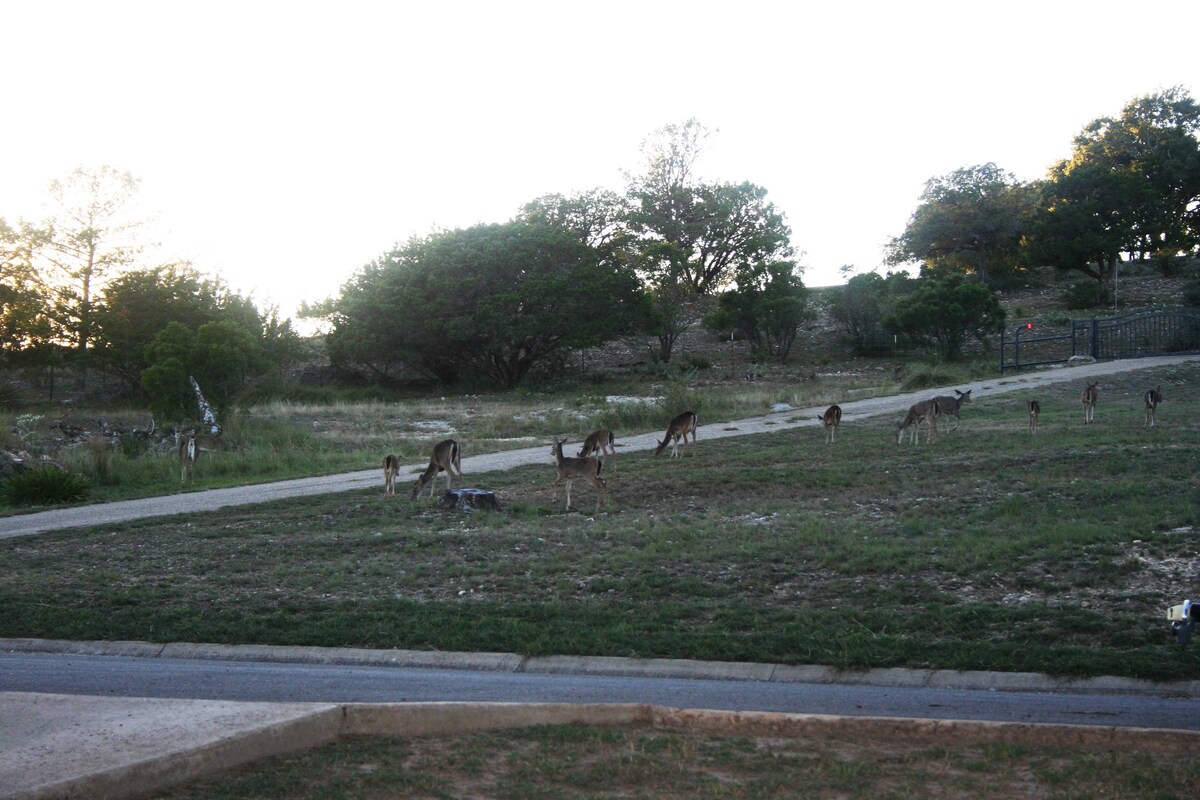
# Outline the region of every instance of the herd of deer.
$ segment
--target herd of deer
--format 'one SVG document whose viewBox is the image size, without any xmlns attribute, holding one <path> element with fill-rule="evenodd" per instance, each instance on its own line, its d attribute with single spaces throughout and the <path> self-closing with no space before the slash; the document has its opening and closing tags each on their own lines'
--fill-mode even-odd
<svg viewBox="0 0 1200 800">
<path fill-rule="evenodd" d="M 562 452 L 566 439 L 555 439 L 551 449 L 556 465 L 556 476 L 552 484 L 555 489 L 561 482 L 566 484 L 566 510 L 571 509 L 571 490 L 574 480 L 586 480 L 595 490 L 597 512 L 606 496 L 608 482 L 600 476 L 606 459 L 616 459 L 615 435 L 611 429 L 601 428 L 588 435 L 577 456 L 567 456 Z M 938 419 L 944 416 L 955 416 L 955 430 L 960 422 L 961 407 L 971 402 L 971 389 L 965 392 L 955 389 L 955 396 L 939 396 L 911 405 L 904 419 L 897 425 L 897 443 L 903 443 L 906 430 L 913 444 L 918 444 L 921 423 L 928 425 L 927 443 L 936 439 Z M 414 500 L 428 487 L 432 498 L 434 479 L 442 472 L 446 472 L 446 490 L 450 492 L 455 477 L 462 478 L 460 445 L 449 438 L 435 445 L 429 464 L 413 485 L 411 495 Z M 690 435 L 694 455 L 698 420 L 695 411 L 685 411 L 671 420 L 663 439 L 657 443 L 654 455 L 658 456 L 670 445 L 672 458 L 681 458 L 686 452 Z M 842 408 L 835 403 L 817 418 L 824 426 L 827 444 L 833 444 L 842 418 Z M 1144 393 L 1145 427 L 1156 426 L 1155 411 L 1162 400 L 1161 385 Z M 402 465 L 397 457 L 389 453 L 384 460 L 385 496 L 395 495 L 395 480 Z M 1085 425 L 1093 422 L 1099 387 L 1092 382 L 1083 389 L 1082 398 Z M 1027 410 L 1030 432 L 1037 432 L 1041 404 L 1036 400 L 1027 400 Z M 191 451 L 194 461 L 194 444 Z"/>
<path fill-rule="evenodd" d="M 928 426 L 927 442 L 932 442 L 937 432 L 937 420 L 944 415 L 952 415 L 956 418 L 955 427 L 957 429 L 961 406 L 970 402 L 971 391 L 963 392 L 955 389 L 956 397 L 935 397 L 911 406 L 905 418 L 897 427 L 897 441 L 902 444 L 905 431 L 911 429 L 911 439 L 915 444 L 918 440 L 920 423 L 925 422 Z M 1143 401 L 1145 410 L 1144 427 L 1156 427 L 1156 408 L 1162 401 L 1161 384 L 1143 393 Z M 1098 399 L 1098 383 L 1088 383 L 1081 394 L 1084 424 L 1088 425 L 1094 421 L 1095 409 Z M 1038 399 L 1026 400 L 1028 424 L 1031 433 L 1037 432 L 1041 408 Z M 825 425 L 828 430 L 831 424 L 828 420 L 831 411 L 837 409 L 836 418 L 840 421 L 840 410 L 834 405 L 826 414 Z M 832 427 L 838 426 L 835 420 Z"/>
<path fill-rule="evenodd" d="M 570 510 L 572 485 L 575 480 L 587 480 L 597 492 L 597 511 L 607 493 L 607 483 L 600 475 L 606 459 L 615 459 L 616 452 L 614 432 L 602 427 L 586 438 L 577 456 L 564 456 L 563 449 L 566 439 L 555 439 L 551 449 L 557 471 L 552 487 L 566 483 L 566 509 Z M 927 444 L 936 438 L 938 419 L 944 415 L 955 416 L 955 430 L 959 424 L 961 406 L 971 402 L 971 389 L 965 392 L 955 389 L 955 396 L 939 396 L 912 405 L 903 420 L 897 425 L 897 443 L 903 443 L 905 431 L 909 431 L 912 444 L 918 444 L 921 423 L 928 425 Z M 450 491 L 455 477 L 462 478 L 460 445 L 454 439 L 446 439 L 434 447 L 429 464 L 413 485 L 410 496 L 415 500 L 428 485 L 431 498 L 434 492 L 434 479 L 442 472 L 446 472 L 446 490 Z M 686 452 L 690 435 L 694 455 L 698 417 L 694 411 L 685 411 L 670 420 L 665 436 L 658 444 L 654 454 L 658 456 L 670 445 L 672 458 L 681 458 Z M 177 451 L 181 469 L 181 483 L 193 476 L 198 447 L 196 430 L 178 433 Z M 835 403 L 817 418 L 825 428 L 827 444 L 833 444 L 842 418 L 842 408 Z M 385 496 L 393 496 L 401 464 L 397 456 L 388 453 L 383 462 Z M 1145 392 L 1143 396 L 1145 411 L 1144 427 L 1155 427 L 1157 406 L 1162 402 L 1161 385 Z M 1083 391 L 1081 397 L 1085 425 L 1092 423 L 1098 398 L 1098 385 L 1090 382 Z M 1027 400 L 1028 425 L 1031 433 L 1036 433 L 1041 409 L 1039 400 Z"/>
<path fill-rule="evenodd" d="M 601 428 L 589 434 L 577 456 L 564 456 L 563 449 L 566 439 L 555 439 L 551 449 L 556 465 L 556 476 L 552 485 L 555 489 L 563 482 L 566 487 L 566 509 L 570 511 L 572 483 L 576 480 L 586 480 L 597 492 L 597 512 L 607 493 L 607 481 L 600 477 L 605 459 L 616 459 L 615 435 L 611 429 Z M 434 479 L 442 472 L 446 472 L 446 492 L 451 491 L 454 477 L 462 478 L 460 446 L 454 439 L 447 439 L 434 446 L 429 464 L 413 485 L 411 495 L 414 500 L 429 486 L 432 498 Z M 694 449 L 696 440 L 697 416 L 695 412 L 685 411 L 671 420 L 664 439 L 658 443 L 655 455 L 660 455 L 669 444 L 672 448 L 671 458 L 680 457 L 686 452 L 689 434 Z M 385 496 L 393 496 L 395 492 L 395 481 L 401 466 L 399 459 L 390 453 L 384 460 Z"/>
</svg>

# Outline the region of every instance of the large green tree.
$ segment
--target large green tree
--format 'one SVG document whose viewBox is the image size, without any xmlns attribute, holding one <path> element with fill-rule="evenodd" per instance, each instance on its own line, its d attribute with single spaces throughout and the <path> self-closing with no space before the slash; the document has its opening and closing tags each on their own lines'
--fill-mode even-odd
<svg viewBox="0 0 1200 800">
<path fill-rule="evenodd" d="M 719 295 L 717 309 L 704 320 L 710 329 L 733 330 L 739 333 L 750 343 L 752 352 L 782 361 L 787 360 L 802 323 L 807 319 L 807 293 L 799 275 L 790 263 L 775 262 L 755 270 L 744 270 L 739 274 L 736 287 Z"/>
<path fill-rule="evenodd" d="M 343 287 L 342 296 L 331 304 L 333 328 L 328 337 L 331 357 L 342 364 L 373 368 L 378 376 L 394 375 L 399 364 L 444 381 L 462 377 L 487 380 L 508 388 L 517 386 L 535 366 L 550 364 L 568 348 L 592 346 L 629 330 L 631 316 L 640 310 L 641 294 L 631 268 L 601 264 L 600 254 L 573 231 L 560 225 L 519 220 L 440 233 L 414 240 L 373 263 Z"/>
<path fill-rule="evenodd" d="M 99 361 L 135 387 L 147 365 L 146 346 L 172 321 L 194 332 L 209 322 L 230 321 L 244 328 L 253 336 L 262 338 L 265 323 L 259 311 L 250 300 L 232 291 L 219 279 L 205 276 L 189 264 L 173 264 L 122 273 L 105 286 L 94 311 L 95 351 Z M 279 331 L 275 335 L 286 336 L 285 332 Z"/>
<path fill-rule="evenodd" d="M 194 331 L 177 322 L 169 323 L 157 333 L 146 347 L 146 366 L 141 375 L 141 382 L 149 398 L 151 411 L 160 422 L 189 425 L 199 421 L 200 410 L 191 382 L 193 378 L 200 387 L 207 401 L 220 413 L 229 411 L 255 376 L 270 367 L 264 357 L 260 341 L 249 328 L 227 319 L 205 323 Z"/>
<path fill-rule="evenodd" d="M 1090 122 L 1076 139 L 1072 157 L 1056 164 L 1040 187 L 1041 201 L 1028 229 L 1027 252 L 1030 261 L 1081 272 L 1100 281 L 1115 276 L 1122 256 L 1169 255 L 1195 252 L 1200 239 L 1200 107 L 1184 90 L 1176 88 L 1130 101 L 1119 118 L 1101 118 Z"/>
<path fill-rule="evenodd" d="M 680 332 L 700 317 L 699 309 L 680 307 L 734 288 L 740 274 L 763 265 L 796 263 L 785 218 L 766 197 L 766 189 L 751 183 L 705 183 L 696 178 L 694 164 L 711 132 L 693 118 L 680 125 L 668 125 L 654 132 L 643 144 L 644 167 L 640 173 L 627 176 L 628 228 L 636 238 L 634 245 L 638 268 L 652 300 L 652 312 L 647 318 L 646 330 L 659 338 L 659 358 L 667 362 Z"/>
<path fill-rule="evenodd" d="M 980 282 L 989 283 L 996 280 L 998 270 L 1012 267 L 1020 250 L 1020 242 L 1027 219 L 1035 207 L 1036 195 L 1031 189 L 993 163 L 958 169 L 946 175 L 931 178 L 926 184 L 919 204 L 908 223 L 905 232 L 889 244 L 888 263 L 899 265 L 917 261 L 924 262 L 928 274 L 954 272 L 975 276 Z"/>
<path fill-rule="evenodd" d="M 934 349 L 948 359 L 960 358 L 965 343 L 972 338 L 984 342 L 987 336 L 999 333 L 1004 324 L 1005 313 L 994 293 L 982 284 L 966 282 L 962 276 L 952 275 L 942 279 L 923 279 L 916 291 L 898 300 L 886 323 L 918 343 Z"/>
<path fill-rule="evenodd" d="M 1200 139 L 1200 105 L 1181 86 L 1138 98 L 1127 104 L 1118 118 L 1097 118 L 1076 139 L 1071 166 L 1093 165 L 1131 179 L 1123 188 L 1132 207 L 1130 252 L 1142 255 L 1171 255 L 1194 251 L 1200 239 Z"/>
<path fill-rule="evenodd" d="M 892 337 L 885 323 L 898 299 L 912 292 L 920 282 L 908 277 L 904 272 L 890 273 L 885 277 L 873 272 L 852 276 L 845 285 L 834 290 L 830 303 L 830 313 L 840 329 L 843 337 L 857 355 L 870 355 L 890 347 Z"/>
</svg>

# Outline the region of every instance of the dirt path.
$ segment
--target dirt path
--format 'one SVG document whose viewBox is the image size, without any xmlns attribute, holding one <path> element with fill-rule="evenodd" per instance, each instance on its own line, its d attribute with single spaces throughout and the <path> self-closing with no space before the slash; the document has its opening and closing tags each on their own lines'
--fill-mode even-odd
<svg viewBox="0 0 1200 800">
<path fill-rule="evenodd" d="M 227 507 L 268 502 L 287 498 L 368 489 L 382 489 L 382 474 L 377 468 L 363 471 L 77 507 L 0 518 L 0 540 L 68 528 L 118 523 L 143 518 L 218 510 Z M 1069 382 L 1083 383 L 1095 377 L 1180 364 L 1200 360 L 1200 354 L 1114 361 L 997 377 L 952 387 L 973 392 L 973 398 L 1010 393 L 1050 384 Z M 817 417 L 825 407 L 796 408 L 742 420 L 701 425 L 698 431 L 701 451 L 706 440 L 818 425 Z M 911 404 L 937 394 L 948 394 L 951 387 L 842 403 L 844 422 L 887 414 L 901 415 Z M 548 465 L 551 461 L 547 445 L 463 458 L 463 472 L 472 475 L 533 464 Z M 625 452 L 654 449 L 662 432 L 656 432 L 621 438 L 619 444 Z M 397 482 L 412 481 L 424 469 L 423 462 L 401 469 Z"/>
</svg>

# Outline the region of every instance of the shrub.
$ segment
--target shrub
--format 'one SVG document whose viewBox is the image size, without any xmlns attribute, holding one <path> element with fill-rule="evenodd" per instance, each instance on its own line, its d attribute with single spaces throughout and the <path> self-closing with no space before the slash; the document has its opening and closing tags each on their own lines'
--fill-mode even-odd
<svg viewBox="0 0 1200 800">
<path fill-rule="evenodd" d="M 86 498 L 90 490 L 89 482 L 80 475 L 66 472 L 54 466 L 42 465 L 13 476 L 6 480 L 0 489 L 6 501 L 12 506 L 47 505 L 76 502 Z"/>
<path fill-rule="evenodd" d="M 130 433 L 125 433 L 117 441 L 117 446 L 121 454 L 128 459 L 135 459 L 145 454 L 149 450 L 150 444 L 149 436 Z"/>
<path fill-rule="evenodd" d="M 1112 300 L 1110 292 L 1098 282 L 1090 281 L 1085 281 L 1074 284 L 1067 290 L 1065 300 L 1067 307 L 1074 310 L 1091 309 L 1110 304 Z"/>
<path fill-rule="evenodd" d="M 1185 285 L 1183 291 L 1183 300 L 1186 305 L 1192 307 L 1200 307 L 1200 279 L 1189 282 Z"/>
</svg>

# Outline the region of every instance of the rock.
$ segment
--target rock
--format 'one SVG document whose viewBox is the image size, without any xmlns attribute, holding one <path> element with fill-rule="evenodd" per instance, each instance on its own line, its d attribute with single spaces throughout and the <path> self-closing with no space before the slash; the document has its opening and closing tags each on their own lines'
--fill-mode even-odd
<svg viewBox="0 0 1200 800">
<path fill-rule="evenodd" d="M 457 510 L 467 512 L 478 510 L 493 511 L 502 511 L 501 507 L 494 493 L 489 491 L 474 489 L 455 489 L 446 492 L 438 502 L 437 507 L 444 510 Z"/>
</svg>

